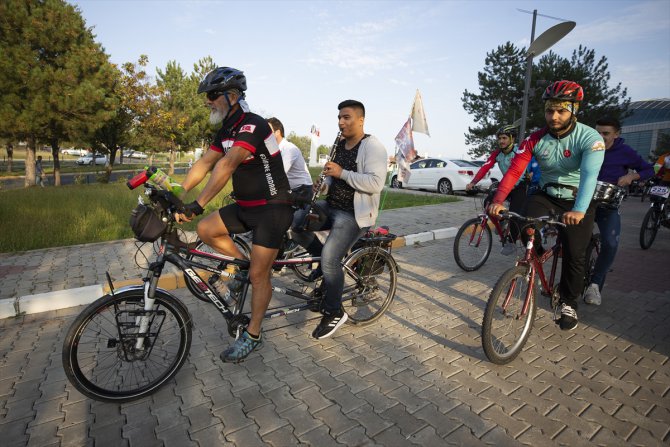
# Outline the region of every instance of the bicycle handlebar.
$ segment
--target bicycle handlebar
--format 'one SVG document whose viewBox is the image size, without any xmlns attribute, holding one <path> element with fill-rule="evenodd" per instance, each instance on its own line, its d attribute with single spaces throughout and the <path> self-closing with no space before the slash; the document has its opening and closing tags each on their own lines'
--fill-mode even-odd
<svg viewBox="0 0 670 447">
<path fill-rule="evenodd" d="M 566 223 L 561 222 L 562 215 L 560 214 L 549 216 L 529 217 L 523 216 L 517 213 L 510 211 L 500 211 L 499 215 L 503 219 L 514 219 L 526 222 L 541 223 L 566 227 Z"/>
</svg>

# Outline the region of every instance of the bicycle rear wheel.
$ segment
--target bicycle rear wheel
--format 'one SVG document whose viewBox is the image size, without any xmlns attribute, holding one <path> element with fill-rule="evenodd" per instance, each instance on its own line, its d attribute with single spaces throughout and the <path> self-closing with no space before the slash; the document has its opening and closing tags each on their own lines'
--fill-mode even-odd
<svg viewBox="0 0 670 447">
<path fill-rule="evenodd" d="M 517 266 L 503 273 L 492 291 L 486 306 L 482 327 L 482 345 L 487 358 L 495 364 L 507 364 L 516 358 L 521 352 L 530 334 L 536 313 L 536 294 L 535 289 L 531 287 L 527 273 L 529 268 L 522 266 Z M 528 298 L 527 308 L 524 314 L 523 308 Z"/>
<path fill-rule="evenodd" d="M 345 261 L 343 266 L 344 272 L 344 286 L 342 298 L 342 305 L 352 324 L 363 325 L 369 324 L 379 319 L 390 305 L 395 295 L 397 284 L 397 278 L 398 268 L 392 256 L 386 251 L 379 247 L 367 247 L 355 251 Z"/>
<path fill-rule="evenodd" d="M 154 310 L 144 311 L 143 289 L 134 289 L 121 292 L 113 296 L 107 295 L 90 304 L 72 323 L 65 338 L 62 354 L 63 367 L 70 382 L 81 393 L 95 400 L 110 402 L 125 402 L 141 398 L 154 392 L 174 376 L 186 360 L 192 340 L 192 325 L 190 316 L 184 305 L 167 294 L 157 291 Z M 147 331 L 140 332 L 141 318 L 148 318 Z M 142 347 L 138 348 L 138 338 L 145 338 Z"/>
<path fill-rule="evenodd" d="M 455 260 L 458 266 L 465 271 L 474 271 L 482 267 L 489 257 L 492 247 L 492 232 L 488 225 L 482 222 L 480 217 L 467 220 L 458 231 L 454 241 L 453 251 Z"/>
<path fill-rule="evenodd" d="M 190 278 L 187 274 L 183 273 L 186 285 L 189 291 L 198 299 L 205 302 L 211 303 L 211 302 L 203 291 L 199 289 L 195 283 Z M 248 259 L 250 259 L 251 248 L 246 240 L 242 237 L 238 235 L 232 235 L 233 241 L 242 254 Z M 207 265 L 215 269 L 220 268 L 220 261 L 215 260 L 202 257 L 197 257 L 196 262 Z M 197 240 L 196 250 L 204 252 L 217 254 L 218 252 L 202 241 Z M 198 269 L 194 269 L 205 282 L 213 275 L 207 271 Z M 196 257 L 192 255 L 187 255 L 185 259 L 192 260 Z"/>
<path fill-rule="evenodd" d="M 652 206 L 647 212 L 643 220 L 640 232 L 639 242 L 642 249 L 647 249 L 651 247 L 658 231 L 660 223 L 660 211 Z"/>
</svg>

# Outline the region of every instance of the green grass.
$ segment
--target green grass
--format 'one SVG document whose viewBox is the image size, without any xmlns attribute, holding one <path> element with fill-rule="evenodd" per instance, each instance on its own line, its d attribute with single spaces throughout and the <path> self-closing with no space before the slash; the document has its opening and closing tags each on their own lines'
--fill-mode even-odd
<svg viewBox="0 0 670 447">
<path fill-rule="evenodd" d="M 0 253 L 74 245 L 86 243 L 109 241 L 133 237 L 128 221 L 130 213 L 137 203 L 137 197 L 143 193 L 142 187 L 130 192 L 123 182 L 106 184 L 73 185 L 41 188 L 37 187 L 4 191 L 0 191 Z M 382 197 L 383 209 L 388 209 L 442 203 L 460 200 L 453 197 L 434 195 L 413 195 L 390 191 Z M 205 215 L 217 209 L 230 191 L 229 185 L 206 208 Z M 195 221 L 183 226 L 187 230 L 195 230 Z M 191 192 L 187 197 L 187 201 L 197 196 L 197 192 Z M 176 181 L 181 181 L 184 177 L 176 176 Z"/>
</svg>

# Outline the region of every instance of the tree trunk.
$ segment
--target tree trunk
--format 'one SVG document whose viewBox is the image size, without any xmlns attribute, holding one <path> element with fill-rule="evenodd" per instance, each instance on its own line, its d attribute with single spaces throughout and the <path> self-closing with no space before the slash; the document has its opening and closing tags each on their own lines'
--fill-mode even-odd
<svg viewBox="0 0 670 447">
<path fill-rule="evenodd" d="M 36 150 L 36 138 L 32 136 L 28 138 L 28 144 L 26 149 L 25 168 L 25 174 L 24 187 L 35 186 L 35 172 Z"/>
<path fill-rule="evenodd" d="M 172 149 L 170 149 L 169 156 L 169 170 L 168 174 L 171 175 L 173 175 L 175 171 L 174 169 L 175 159 L 175 151 Z"/>
<path fill-rule="evenodd" d="M 54 186 L 61 186 L 60 170 L 59 147 L 57 139 L 52 139 L 51 143 L 54 169 L 53 175 L 54 181 Z"/>
</svg>

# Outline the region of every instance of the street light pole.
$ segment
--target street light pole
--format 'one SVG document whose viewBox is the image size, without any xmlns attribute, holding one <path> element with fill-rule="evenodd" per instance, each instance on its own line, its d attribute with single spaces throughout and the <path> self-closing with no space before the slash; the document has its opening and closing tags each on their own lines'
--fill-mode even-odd
<svg viewBox="0 0 670 447">
<path fill-rule="evenodd" d="M 522 115 L 519 134 L 519 141 L 523 141 L 525 134 L 528 109 L 528 101 L 531 77 L 532 69 L 532 63 L 533 57 L 532 53 L 529 53 L 527 59 L 524 93 L 522 109 Z M 536 8 L 533 12 L 532 28 L 530 42 L 532 46 L 533 40 L 534 42 L 537 13 Z"/>
<path fill-rule="evenodd" d="M 528 101 L 530 86 L 532 67 L 532 63 L 533 57 L 538 55 L 545 51 L 569 33 L 577 24 L 572 21 L 565 21 L 554 26 L 544 32 L 534 40 L 537 12 L 537 10 L 533 10 L 533 17 L 531 37 L 531 42 L 527 51 L 527 62 L 525 80 L 525 85 L 519 136 L 519 141 L 523 141 L 526 128 L 526 123 L 528 111 Z"/>
</svg>

